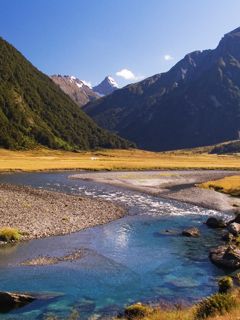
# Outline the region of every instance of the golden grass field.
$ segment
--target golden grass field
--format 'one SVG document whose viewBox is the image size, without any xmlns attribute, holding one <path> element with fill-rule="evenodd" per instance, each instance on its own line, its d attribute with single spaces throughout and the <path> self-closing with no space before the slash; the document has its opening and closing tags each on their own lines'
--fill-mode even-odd
<svg viewBox="0 0 240 320">
<path fill-rule="evenodd" d="M 235 176 L 225 177 L 225 178 L 213 181 L 210 181 L 200 184 L 200 187 L 208 189 L 213 189 L 217 191 L 229 194 L 233 196 L 235 196 L 240 197 L 240 175 Z"/>
<path fill-rule="evenodd" d="M 92 152 L 80 152 L 78 153 L 45 149 L 39 149 L 28 151 L 11 151 L 0 148 L 0 171 L 30 171 L 53 170 L 68 170 L 75 169 L 98 170 L 130 170 L 165 169 L 225 169 L 240 170 L 240 155 L 226 155 L 202 154 L 190 152 L 172 152 L 160 153 L 137 150 L 104 150 Z"/>
</svg>

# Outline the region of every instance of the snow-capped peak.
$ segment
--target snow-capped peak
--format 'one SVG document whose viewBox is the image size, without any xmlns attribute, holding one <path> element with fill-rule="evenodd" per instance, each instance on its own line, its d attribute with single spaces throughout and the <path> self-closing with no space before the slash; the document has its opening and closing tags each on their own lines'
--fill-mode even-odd
<svg viewBox="0 0 240 320">
<path fill-rule="evenodd" d="M 113 92 L 118 89 L 118 85 L 114 79 L 110 76 L 107 76 L 101 83 L 94 87 L 93 88 L 94 92 L 95 92 L 102 96 L 110 94 Z"/>
<path fill-rule="evenodd" d="M 107 76 L 106 78 L 110 84 L 114 87 L 118 88 L 118 84 L 117 83 L 111 76 Z"/>
</svg>

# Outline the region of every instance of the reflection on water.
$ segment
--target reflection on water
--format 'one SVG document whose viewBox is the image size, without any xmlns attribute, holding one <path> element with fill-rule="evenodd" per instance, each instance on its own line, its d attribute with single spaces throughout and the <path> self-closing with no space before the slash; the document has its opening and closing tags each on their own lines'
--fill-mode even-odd
<svg viewBox="0 0 240 320">
<path fill-rule="evenodd" d="M 93 228 L 69 235 L 50 238 L 21 243 L 12 251 L 0 250 L 0 274 L 1 290 L 54 293 L 56 298 L 48 302 L 38 301 L 10 315 L 5 315 L 0 319 L 43 319 L 46 314 L 53 313 L 63 319 L 71 312 L 72 308 L 81 312 L 81 318 L 117 312 L 125 305 L 140 300 L 153 301 L 161 299 L 174 302 L 184 299 L 190 302 L 210 294 L 216 290 L 216 278 L 223 273 L 208 261 L 208 250 L 218 242 L 220 237 L 219 231 L 210 230 L 203 224 L 207 215 L 220 213 L 173 201 L 168 201 L 136 192 L 80 180 L 68 180 L 68 173 L 36 174 L 24 174 L 4 175 L 0 177 L 3 182 L 26 184 L 47 189 L 88 195 L 118 202 L 127 205 L 129 212 L 129 216 L 105 225 Z M 86 248 L 88 253 L 82 259 L 72 262 L 64 262 L 57 265 L 28 267 L 18 266 L 19 262 L 41 255 L 59 256 L 67 254 L 79 248 Z M 166 236 L 165 229 L 179 231 L 189 226 L 196 226 L 200 229 L 202 237 L 195 239 L 185 238 L 175 234 Z"/>
</svg>

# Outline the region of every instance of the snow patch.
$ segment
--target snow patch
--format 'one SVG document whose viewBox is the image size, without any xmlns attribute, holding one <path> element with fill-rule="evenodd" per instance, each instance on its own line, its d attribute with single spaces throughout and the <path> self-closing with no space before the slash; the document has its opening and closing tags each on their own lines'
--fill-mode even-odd
<svg viewBox="0 0 240 320">
<path fill-rule="evenodd" d="M 92 88 L 91 82 L 88 82 L 84 80 L 81 80 L 81 81 L 84 85 L 89 87 L 91 90 Z"/>
<path fill-rule="evenodd" d="M 118 84 L 117 83 L 112 77 L 108 76 L 107 78 L 110 84 L 114 87 L 118 88 Z"/>
</svg>

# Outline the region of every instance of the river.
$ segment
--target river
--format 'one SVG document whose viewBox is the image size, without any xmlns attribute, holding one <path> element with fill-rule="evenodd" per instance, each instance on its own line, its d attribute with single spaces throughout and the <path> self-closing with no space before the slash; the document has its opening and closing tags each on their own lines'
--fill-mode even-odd
<svg viewBox="0 0 240 320">
<path fill-rule="evenodd" d="M 0 282 L 2 291 L 22 291 L 51 295 L 52 299 L 41 299 L 23 308 L 9 314 L 1 315 L 1 319 L 21 320 L 46 319 L 46 315 L 54 315 L 62 319 L 66 319 L 73 309 L 79 311 L 82 319 L 115 314 L 122 310 L 124 306 L 139 301 L 155 302 L 160 301 L 172 302 L 183 301 L 189 303 L 196 301 L 216 291 L 217 285 L 217 278 L 224 273 L 208 260 L 208 249 L 220 243 L 220 233 L 216 230 L 208 229 L 204 223 L 209 215 L 223 215 L 218 212 L 179 202 L 168 200 L 121 188 L 93 182 L 80 180 L 72 180 L 67 177 L 74 172 L 56 172 L 54 173 L 26 173 L 4 174 L 0 175 L 0 182 L 19 184 L 61 192 L 84 195 L 117 202 L 128 209 L 128 216 L 103 226 L 99 226 L 68 235 L 29 241 L 20 243 L 14 246 L 9 246 L 0 250 Z M 44 266 L 19 266 L 19 262 L 42 255 L 47 256 L 62 256 L 80 248 L 85 248 L 87 253 L 83 258 L 72 262 L 62 262 L 56 265 Z M 170 235 L 166 233 L 166 229 L 179 231 L 191 226 L 197 226 L 201 232 L 201 238 L 187 238 L 174 234 Z"/>
</svg>

